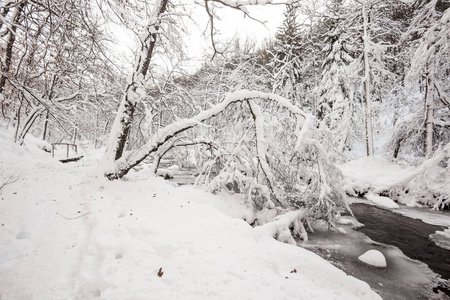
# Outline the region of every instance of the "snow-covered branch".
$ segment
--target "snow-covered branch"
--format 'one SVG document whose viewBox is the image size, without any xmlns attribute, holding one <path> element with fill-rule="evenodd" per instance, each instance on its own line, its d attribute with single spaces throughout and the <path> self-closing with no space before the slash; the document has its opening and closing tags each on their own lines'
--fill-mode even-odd
<svg viewBox="0 0 450 300">
<path fill-rule="evenodd" d="M 119 159 L 117 159 L 115 164 L 111 166 L 103 165 L 101 167 L 108 178 L 115 179 L 123 177 L 130 169 L 138 164 L 149 155 L 157 150 L 162 145 L 171 138 L 176 135 L 200 124 L 204 121 L 220 113 L 224 110 L 232 103 L 256 99 L 264 99 L 273 101 L 289 109 L 292 113 L 296 114 L 298 119 L 297 126 L 295 131 L 298 138 L 296 144 L 296 148 L 301 147 L 302 142 L 305 137 L 308 130 L 305 125 L 309 125 L 310 117 L 298 108 L 294 106 L 286 99 L 275 94 L 268 93 L 264 93 L 257 91 L 240 90 L 231 94 L 227 94 L 224 100 L 220 103 L 207 110 L 201 112 L 195 116 L 189 119 L 183 119 L 173 123 L 160 130 L 141 148 L 125 153 L 125 155 Z"/>
<path fill-rule="evenodd" d="M 281 242 L 296 245 L 296 241 L 294 240 L 293 236 L 300 236 L 304 241 L 308 241 L 308 236 L 305 228 L 303 224 L 304 220 L 306 223 L 307 216 L 307 212 L 304 210 L 297 210 L 288 212 L 282 215 L 277 216 L 274 221 L 265 224 L 257 227 L 255 227 L 255 231 L 262 235 L 272 237 Z M 291 233 L 291 228 L 293 228 Z"/>
<path fill-rule="evenodd" d="M 268 144 L 265 139 L 264 128 L 264 118 L 261 109 L 252 100 L 247 100 L 251 112 L 255 123 L 256 141 L 256 147 L 257 157 L 258 163 L 264 175 L 267 180 L 268 184 L 274 195 L 276 199 L 281 205 L 286 206 L 286 196 L 282 190 L 278 187 L 275 181 L 275 178 L 269 165 L 266 156 Z"/>
</svg>

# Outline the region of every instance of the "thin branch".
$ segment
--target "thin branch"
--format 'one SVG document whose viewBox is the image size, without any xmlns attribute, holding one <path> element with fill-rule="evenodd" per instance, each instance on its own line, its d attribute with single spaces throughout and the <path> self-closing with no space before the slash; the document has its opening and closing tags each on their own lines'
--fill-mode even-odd
<svg viewBox="0 0 450 300">
<path fill-rule="evenodd" d="M 210 29 L 210 36 L 211 42 L 214 52 L 212 57 L 211 60 L 213 60 L 217 54 L 223 55 L 224 52 L 223 51 L 221 52 L 217 50 L 216 44 L 214 38 L 214 16 L 210 10 L 209 8 L 208 1 L 209 0 L 205 0 L 204 2 L 206 11 L 209 17 Z"/>
<path fill-rule="evenodd" d="M 8 179 L 0 184 L 0 195 L 2 194 L 4 187 L 10 184 L 12 184 L 16 182 L 20 177 L 20 175 L 17 175 L 16 179 L 15 177 L 14 179 L 14 175 L 11 175 Z"/>
<path fill-rule="evenodd" d="M 70 218 L 71 217 L 66 217 L 60 214 L 58 215 L 65 219 L 68 220 L 73 220 L 84 217 L 85 216 L 91 213 L 92 212 L 89 212 L 85 213 L 79 216 Z"/>
</svg>

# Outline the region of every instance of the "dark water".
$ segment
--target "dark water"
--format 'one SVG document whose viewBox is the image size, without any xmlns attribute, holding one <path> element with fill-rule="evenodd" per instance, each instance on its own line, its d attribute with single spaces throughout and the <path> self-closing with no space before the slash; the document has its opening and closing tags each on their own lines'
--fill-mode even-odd
<svg viewBox="0 0 450 300">
<path fill-rule="evenodd" d="M 412 259 L 420 261 L 428 265 L 429 268 L 446 280 L 450 280 L 450 251 L 439 247 L 431 240 L 429 236 L 439 230 L 443 230 L 444 227 L 427 224 L 420 220 L 408 218 L 377 207 L 363 204 L 352 204 L 351 208 L 357 220 L 366 226 L 357 229 L 372 239 L 372 240 L 397 247 L 407 256 Z M 450 297 L 450 289 L 441 285 L 434 288 L 440 290 Z"/>
</svg>

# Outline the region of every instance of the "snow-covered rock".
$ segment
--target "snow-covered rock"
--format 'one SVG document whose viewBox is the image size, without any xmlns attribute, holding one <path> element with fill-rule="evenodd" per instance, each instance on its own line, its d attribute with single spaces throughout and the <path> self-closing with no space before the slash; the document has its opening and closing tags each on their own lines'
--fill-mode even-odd
<svg viewBox="0 0 450 300">
<path fill-rule="evenodd" d="M 380 251 L 376 250 L 369 250 L 362 255 L 358 257 L 359 260 L 369 265 L 377 267 L 384 268 L 387 266 L 386 260 L 384 256 Z"/>
<path fill-rule="evenodd" d="M 370 191 L 365 194 L 365 198 L 371 201 L 377 205 L 380 206 L 388 208 L 397 209 L 399 208 L 399 205 L 392 200 L 390 198 L 377 195 Z"/>
</svg>

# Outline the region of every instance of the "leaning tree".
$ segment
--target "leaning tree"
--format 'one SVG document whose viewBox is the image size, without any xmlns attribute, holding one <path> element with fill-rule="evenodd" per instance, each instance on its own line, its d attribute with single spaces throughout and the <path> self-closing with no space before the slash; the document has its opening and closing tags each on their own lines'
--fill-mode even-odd
<svg viewBox="0 0 450 300">
<path fill-rule="evenodd" d="M 197 110 L 193 116 L 177 120 L 155 131 L 142 146 L 135 148 L 127 146 L 130 135 L 130 131 L 138 104 L 147 96 L 150 63 L 161 35 L 167 28 L 167 21 L 171 26 L 179 15 L 173 11 L 175 6 L 167 0 L 159 0 L 154 3 L 147 18 L 147 24 L 139 31 L 139 49 L 133 69 L 126 84 L 120 106 L 110 133 L 105 153 L 99 164 L 100 175 L 112 180 L 121 178 L 152 154 L 158 154 L 177 143 L 179 137 L 191 129 L 205 125 L 210 126 L 229 126 L 228 122 L 223 125 L 224 116 L 232 116 L 234 132 L 228 132 L 238 138 L 233 141 L 234 147 L 221 147 L 205 166 L 197 182 L 208 186 L 213 191 L 217 191 L 233 184 L 244 196 L 247 202 L 257 210 L 275 208 L 292 210 L 307 206 L 306 214 L 299 214 L 295 222 L 298 228 L 302 227 L 298 219 L 306 222 L 309 218 L 318 218 L 325 219 L 331 227 L 336 227 L 337 213 L 342 209 L 349 209 L 345 201 L 340 172 L 329 161 L 327 155 L 328 149 L 320 142 L 331 138 L 326 135 L 328 131 L 311 116 L 292 104 L 286 99 L 275 94 L 256 91 L 241 90 L 228 93 L 216 104 L 209 103 L 201 111 Z M 245 7 L 239 2 L 229 1 L 220 1 L 221 5 L 228 6 L 246 13 Z M 210 18 L 210 26 L 214 26 L 214 17 L 210 2 L 205 0 L 205 7 Z M 278 121 L 267 115 L 271 109 L 278 112 L 283 112 Z M 213 38 L 213 47 L 216 52 L 215 42 Z"/>
</svg>

